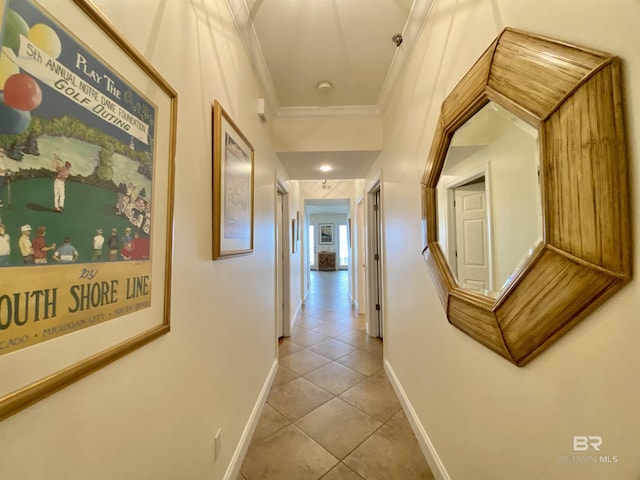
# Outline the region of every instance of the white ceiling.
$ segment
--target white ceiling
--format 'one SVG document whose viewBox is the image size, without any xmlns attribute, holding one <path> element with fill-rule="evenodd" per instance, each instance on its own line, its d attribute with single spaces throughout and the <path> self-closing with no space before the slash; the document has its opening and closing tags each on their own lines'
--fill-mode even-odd
<svg viewBox="0 0 640 480">
<path fill-rule="evenodd" d="M 376 105 L 396 49 L 392 36 L 402 32 L 414 0 L 247 0 L 258 39 L 281 107 L 334 106 L 367 106 Z M 319 92 L 317 86 L 320 81 L 330 81 L 334 87 L 328 92 Z"/>
<path fill-rule="evenodd" d="M 356 115 L 360 111 L 367 115 L 384 111 L 394 85 L 408 57 L 428 13 L 432 0 L 227 0 L 264 92 L 267 107 L 276 117 L 286 112 L 307 116 L 321 115 L 329 109 L 332 115 Z M 379 151 L 321 152 L 277 152 L 291 179 L 364 178 Z M 318 162 L 331 163 L 336 169 L 329 175 L 318 171 Z M 320 91 L 317 87 L 321 81 L 329 81 L 333 87 L 328 91 Z M 399 32 L 404 38 L 399 48 L 391 38 Z"/>
<path fill-rule="evenodd" d="M 280 152 L 278 155 L 290 178 L 301 180 L 334 179 L 355 179 L 364 178 L 378 155 L 379 151 L 348 151 L 344 152 Z M 329 164 L 334 168 L 329 172 L 323 173 L 318 169 L 322 164 Z"/>
</svg>

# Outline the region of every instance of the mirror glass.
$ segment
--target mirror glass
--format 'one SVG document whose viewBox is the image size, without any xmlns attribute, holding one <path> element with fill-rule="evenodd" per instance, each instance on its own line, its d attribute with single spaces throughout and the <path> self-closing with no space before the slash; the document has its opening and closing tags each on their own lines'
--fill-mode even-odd
<svg viewBox="0 0 640 480">
<path fill-rule="evenodd" d="M 496 103 L 490 101 L 457 130 L 452 138 L 437 186 L 438 243 L 459 286 L 495 299 L 525 263 L 542 239 L 542 216 L 540 182 L 538 131 Z"/>
</svg>

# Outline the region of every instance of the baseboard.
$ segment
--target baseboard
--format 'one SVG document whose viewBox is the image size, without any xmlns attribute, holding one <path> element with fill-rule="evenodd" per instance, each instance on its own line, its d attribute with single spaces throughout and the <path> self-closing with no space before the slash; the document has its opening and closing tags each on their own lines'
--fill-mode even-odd
<svg viewBox="0 0 640 480">
<path fill-rule="evenodd" d="M 304 294 L 302 300 L 302 304 L 306 304 L 307 303 L 307 299 L 310 291 L 308 284 L 307 287 L 304 292 Z M 306 281 L 305 284 L 307 283 Z"/>
<path fill-rule="evenodd" d="M 248 421 L 242 434 L 223 479 L 226 480 L 236 480 L 240 472 L 241 467 L 261 414 L 265 403 L 278 369 L 278 360 L 274 359 L 272 366 L 252 411 Z"/>
<path fill-rule="evenodd" d="M 416 413 L 389 362 L 385 358 L 384 366 L 393 387 L 398 397 L 409 422 L 432 472 L 436 480 L 451 480 L 431 441 L 419 420 Z"/>
<path fill-rule="evenodd" d="M 300 301 L 297 306 L 295 313 L 291 316 L 290 323 L 290 332 L 291 332 L 294 326 L 299 314 L 302 307 L 302 302 Z"/>
</svg>

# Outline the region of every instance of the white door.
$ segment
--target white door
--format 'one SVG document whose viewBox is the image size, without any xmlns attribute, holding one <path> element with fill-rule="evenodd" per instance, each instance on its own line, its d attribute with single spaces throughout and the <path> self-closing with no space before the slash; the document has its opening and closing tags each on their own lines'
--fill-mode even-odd
<svg viewBox="0 0 640 480">
<path fill-rule="evenodd" d="M 487 211 L 485 185 L 484 181 L 455 188 L 455 195 L 457 276 L 459 286 L 466 289 L 482 292 L 491 289 L 490 276 Z"/>
<path fill-rule="evenodd" d="M 357 288 L 358 310 L 358 314 L 366 314 L 366 295 L 365 280 L 366 276 L 365 265 L 365 253 L 364 230 L 364 201 L 360 201 L 356 206 L 356 217 L 355 221 L 356 225 L 355 232 L 355 237 L 356 253 L 355 251 L 357 270 Z"/>
<path fill-rule="evenodd" d="M 284 273 L 284 249 L 283 242 L 284 238 L 283 227 L 283 193 L 278 190 L 276 201 L 276 289 L 276 327 L 277 339 L 284 335 Z"/>
<path fill-rule="evenodd" d="M 374 218 L 375 216 L 374 229 L 374 238 L 375 248 L 374 259 L 376 267 L 375 281 L 376 287 L 376 295 L 377 299 L 375 308 L 376 308 L 378 327 L 378 337 L 383 338 L 383 324 L 382 301 L 382 285 L 381 234 L 382 225 L 380 215 L 380 188 L 375 193 Z"/>
<path fill-rule="evenodd" d="M 367 252 L 366 256 L 367 288 L 367 334 L 371 337 L 383 337 L 383 331 L 384 323 L 383 314 L 382 267 L 381 246 L 380 188 L 377 184 L 368 194 L 367 204 L 366 208 L 367 212 Z"/>
</svg>

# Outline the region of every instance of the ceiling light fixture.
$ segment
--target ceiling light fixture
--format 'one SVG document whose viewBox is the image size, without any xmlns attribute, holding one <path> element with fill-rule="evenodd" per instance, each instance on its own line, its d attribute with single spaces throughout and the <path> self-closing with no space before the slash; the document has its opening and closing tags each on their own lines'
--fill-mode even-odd
<svg viewBox="0 0 640 480">
<path fill-rule="evenodd" d="M 319 167 L 319 169 L 323 172 L 327 172 L 331 171 L 333 167 L 329 165 L 326 164 Z"/>
<path fill-rule="evenodd" d="M 332 181 L 330 180 L 324 179 L 320 182 L 322 189 L 331 189 L 332 187 Z"/>
<path fill-rule="evenodd" d="M 318 83 L 317 88 L 320 91 L 324 92 L 329 91 L 332 89 L 332 85 L 331 82 L 327 81 L 322 81 Z"/>
</svg>

